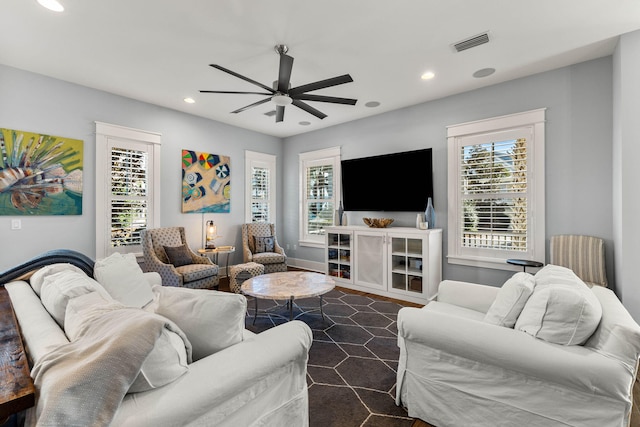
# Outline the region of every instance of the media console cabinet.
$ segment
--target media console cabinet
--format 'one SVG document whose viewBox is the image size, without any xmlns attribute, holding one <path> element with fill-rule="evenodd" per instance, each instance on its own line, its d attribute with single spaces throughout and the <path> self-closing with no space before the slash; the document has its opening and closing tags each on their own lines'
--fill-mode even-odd
<svg viewBox="0 0 640 427">
<path fill-rule="evenodd" d="M 325 273 L 334 277 L 338 286 L 412 302 L 424 304 L 435 298 L 442 273 L 442 229 L 423 230 L 407 227 L 373 228 L 362 226 L 335 226 L 325 228 Z"/>
</svg>

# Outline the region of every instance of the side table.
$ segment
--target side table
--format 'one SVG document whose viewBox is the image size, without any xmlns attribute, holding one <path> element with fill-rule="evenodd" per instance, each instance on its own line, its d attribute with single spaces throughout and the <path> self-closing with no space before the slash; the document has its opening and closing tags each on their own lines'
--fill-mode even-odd
<svg viewBox="0 0 640 427">
<path fill-rule="evenodd" d="M 225 247 L 216 248 L 210 249 L 204 248 L 198 250 L 198 253 L 207 256 L 213 255 L 213 262 L 218 265 L 218 258 L 219 254 L 226 254 L 225 275 L 220 277 L 223 278 L 229 277 L 229 260 L 230 254 L 235 252 L 235 246 L 227 246 Z"/>
<path fill-rule="evenodd" d="M 526 267 L 542 267 L 544 264 L 541 262 L 531 260 L 519 259 L 508 259 L 505 261 L 509 264 L 513 265 L 522 266 L 523 268 L 523 272 L 527 271 L 526 270 Z"/>
</svg>

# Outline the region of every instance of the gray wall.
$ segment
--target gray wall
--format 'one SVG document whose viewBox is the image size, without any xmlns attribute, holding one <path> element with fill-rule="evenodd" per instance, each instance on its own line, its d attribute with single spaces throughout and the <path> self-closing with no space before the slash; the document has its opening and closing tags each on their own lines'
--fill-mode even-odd
<svg viewBox="0 0 640 427">
<path fill-rule="evenodd" d="M 447 252 L 447 159 L 446 126 L 476 120 L 546 107 L 546 225 L 547 247 L 549 235 L 566 233 L 589 234 L 606 239 L 609 276 L 612 281 L 613 264 L 612 195 L 612 56 L 504 83 L 321 130 L 284 139 L 284 179 L 286 183 L 284 198 L 284 237 L 287 242 L 296 242 L 298 234 L 298 153 L 327 147 L 341 146 L 344 159 L 433 147 L 434 200 L 437 216 L 437 227 L 444 229 L 444 256 Z M 443 278 L 497 285 L 502 284 L 513 272 L 451 265 L 443 258 Z M 372 213 L 364 214 L 352 212 L 349 216 L 349 224 L 362 224 L 362 216 L 382 216 L 395 218 L 394 226 L 415 226 L 415 213 Z M 296 251 L 290 250 L 288 254 L 294 258 L 320 262 L 324 260 L 323 250 L 299 246 Z"/>
<path fill-rule="evenodd" d="M 205 218 L 215 220 L 221 237 L 216 243 L 240 246 L 240 224 L 244 222 L 244 149 L 274 154 L 278 157 L 278 168 L 281 164 L 283 140 L 220 123 L 39 75 L 0 65 L 0 127 L 72 138 L 84 140 L 84 167 L 83 214 L 78 216 L 0 216 L 0 272 L 49 249 L 67 248 L 95 257 L 95 121 L 103 122 L 162 133 L 161 226 L 186 226 L 188 243 L 197 249 L 202 245 L 202 214 L 181 214 L 181 149 L 187 149 L 231 156 L 232 179 L 231 214 L 207 214 Z M 17 218 L 22 221 L 22 230 L 11 230 L 11 220 Z M 240 249 L 232 256 L 231 263 L 242 262 L 242 253 Z M 278 172 L 278 191 L 282 193 L 282 174 Z M 282 204 L 278 204 L 278 212 L 282 211 Z"/>
<path fill-rule="evenodd" d="M 638 160 L 640 156 L 640 86 L 638 78 L 640 74 L 640 30 L 622 36 L 614 56 L 614 91 L 613 172 L 613 222 L 615 242 L 615 271 L 617 279 L 617 291 L 624 304 L 636 321 L 640 322 L 640 290 L 636 268 L 640 257 L 640 199 L 638 192 Z"/>
</svg>

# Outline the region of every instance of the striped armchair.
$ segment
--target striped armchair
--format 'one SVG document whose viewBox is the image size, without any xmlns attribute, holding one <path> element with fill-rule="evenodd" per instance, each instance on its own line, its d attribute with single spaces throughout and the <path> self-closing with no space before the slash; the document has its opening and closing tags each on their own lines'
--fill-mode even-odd
<svg viewBox="0 0 640 427">
<path fill-rule="evenodd" d="M 264 265 L 266 273 L 282 272 L 287 271 L 287 258 L 283 249 L 277 242 L 275 231 L 275 225 L 270 223 L 250 223 L 242 225 L 243 254 L 245 263 L 254 262 Z M 273 250 L 269 250 L 261 251 L 257 250 L 255 242 L 255 237 L 267 237 L 273 235 Z"/>
<path fill-rule="evenodd" d="M 550 238 L 550 263 L 556 265 L 564 266 L 573 270 L 575 274 L 589 286 L 596 285 L 606 287 L 608 286 L 606 274 L 605 263 L 604 240 L 598 237 L 578 235 L 557 235 Z"/>
<path fill-rule="evenodd" d="M 184 227 L 167 227 L 146 230 L 142 231 L 142 242 L 144 258 L 144 271 L 155 271 L 159 273 L 162 279 L 162 285 L 200 289 L 217 289 L 219 283 L 218 266 L 212 263 L 209 258 L 198 255 L 191 250 L 186 242 Z M 187 246 L 193 264 L 176 267 L 170 263 L 166 253 L 163 247 L 177 247 L 183 245 Z"/>
</svg>

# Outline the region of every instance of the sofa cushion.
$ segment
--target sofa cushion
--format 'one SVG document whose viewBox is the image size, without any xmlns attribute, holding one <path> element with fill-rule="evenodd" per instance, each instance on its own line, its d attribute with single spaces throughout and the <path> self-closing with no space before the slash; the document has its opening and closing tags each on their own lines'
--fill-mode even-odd
<svg viewBox="0 0 640 427">
<path fill-rule="evenodd" d="M 489 309 L 484 318 L 484 321 L 495 325 L 513 328 L 527 301 L 533 292 L 535 284 L 533 275 L 523 272 L 518 272 L 505 282 L 498 292 L 496 298 Z"/>
<path fill-rule="evenodd" d="M 252 259 L 253 261 L 264 265 L 271 264 L 275 264 L 284 263 L 286 260 L 285 256 L 281 254 L 272 252 L 266 252 L 264 253 L 258 253 L 253 255 Z"/>
<path fill-rule="evenodd" d="M 97 280 L 114 299 L 129 307 L 134 307 L 141 308 L 153 300 L 154 296 L 150 286 L 137 262 L 134 254 L 121 254 L 116 252 L 108 257 L 95 262 L 94 275 Z"/>
<path fill-rule="evenodd" d="M 166 317 L 176 323 L 187 336 L 193 347 L 193 357 L 195 361 L 242 341 L 246 310 L 246 298 L 242 295 L 228 293 L 209 290 L 154 286 L 156 313 Z"/>
<path fill-rule="evenodd" d="M 65 317 L 65 313 L 68 302 L 73 298 L 93 292 L 99 292 L 106 300 L 112 300 L 109 295 L 94 279 L 90 278 L 83 272 L 79 273 L 73 270 L 66 270 L 52 274 L 46 276 L 42 285 L 41 292 L 41 299 L 42 303 L 49 313 L 61 327 L 64 327 Z"/>
<path fill-rule="evenodd" d="M 29 281 L 31 286 L 35 293 L 39 296 L 41 295 L 41 291 L 42 285 L 46 276 L 67 270 L 75 271 L 79 273 L 84 274 L 84 272 L 79 268 L 71 264 L 67 263 L 58 263 L 45 266 L 39 269 L 30 276 Z"/>
<path fill-rule="evenodd" d="M 560 266 L 547 265 L 535 275 L 536 286 L 533 293 L 526 303 L 516 323 L 515 328 L 546 341 L 564 345 L 581 345 L 591 336 L 598 326 L 602 315 L 602 308 L 598 300 L 590 289 L 570 270 Z"/>
<path fill-rule="evenodd" d="M 186 245 L 176 246 L 177 247 L 163 246 L 164 250 L 170 263 L 174 265 L 174 267 L 178 267 L 191 264 L 193 263 L 190 252 Z"/>
<path fill-rule="evenodd" d="M 270 252 L 274 252 L 275 244 L 275 240 L 273 236 L 254 236 L 254 240 L 255 252 L 258 253 Z"/>
<path fill-rule="evenodd" d="M 188 371 L 190 346 L 185 336 L 165 328 L 157 339 L 151 351 L 143 363 L 139 373 L 129 389 L 130 393 L 146 391 L 171 383 Z M 89 327 L 91 323 L 106 313 L 116 310 L 128 308 L 116 301 L 107 301 L 97 293 L 91 293 L 73 299 L 69 302 L 66 312 L 65 332 L 70 340 L 74 341 L 83 334 L 83 329 Z M 113 324 L 114 331 L 118 328 L 119 324 Z M 177 325 L 172 327 L 177 329 Z"/>
</svg>

